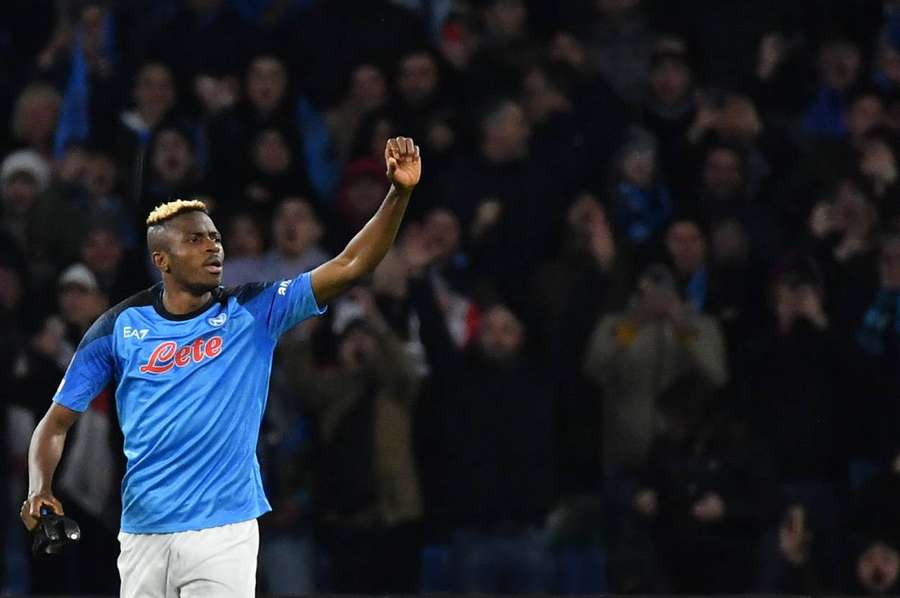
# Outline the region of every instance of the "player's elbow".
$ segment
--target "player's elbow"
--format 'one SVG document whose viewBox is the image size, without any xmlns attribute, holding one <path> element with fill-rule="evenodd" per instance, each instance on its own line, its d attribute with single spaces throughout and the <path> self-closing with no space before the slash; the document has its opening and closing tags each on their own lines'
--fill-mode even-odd
<svg viewBox="0 0 900 598">
<path fill-rule="evenodd" d="M 45 434 L 52 436 L 56 436 L 65 435 L 79 417 L 80 413 L 54 402 L 48 410 L 38 425 L 38 429 Z M 37 435 L 38 430 L 34 431 Z"/>
<path fill-rule="evenodd" d="M 360 279 L 372 273 L 377 265 L 377 263 L 373 263 L 364 256 L 360 255 L 349 255 L 341 254 L 335 258 L 335 265 L 343 282 L 347 285 L 351 285 Z"/>
</svg>

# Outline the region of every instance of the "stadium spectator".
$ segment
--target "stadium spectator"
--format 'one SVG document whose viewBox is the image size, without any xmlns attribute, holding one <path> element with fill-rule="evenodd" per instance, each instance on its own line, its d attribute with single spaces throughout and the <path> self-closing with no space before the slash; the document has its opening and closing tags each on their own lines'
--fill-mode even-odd
<svg viewBox="0 0 900 598">
<path fill-rule="evenodd" d="M 308 342 L 288 349 L 287 371 L 297 393 L 316 415 L 323 444 L 317 467 L 324 541 L 332 560 L 333 590 L 339 592 L 413 592 L 417 587 L 419 541 L 419 526 L 422 515 L 422 500 L 413 458 L 411 413 L 417 394 L 418 379 L 411 362 L 380 312 L 370 291 L 358 287 L 350 297 L 361 317 L 340 318 L 340 306 L 336 306 L 337 343 L 334 367 L 327 369 L 313 362 L 312 349 Z"/>
<path fill-rule="evenodd" d="M 467 592 L 543 592 L 550 588 L 552 569 L 541 527 L 554 498 L 552 425 L 554 393 L 546 370 L 527 356 L 525 330 L 520 319 L 505 305 L 493 305 L 484 311 L 477 339 L 467 351 L 461 352 L 452 340 L 435 299 L 434 290 L 426 276 L 413 283 L 412 292 L 421 323 L 420 335 L 433 370 L 432 385 L 441 427 L 438 440 L 443 448 L 440 465 L 443 476 L 439 508 L 441 527 L 451 533 L 457 590 Z"/>
<path fill-rule="evenodd" d="M 288 278 L 291 272 L 311 270 L 328 259 L 328 255 L 319 245 L 323 232 L 323 227 L 310 202 L 303 197 L 287 197 L 278 204 L 272 224 L 272 249 L 262 254 L 254 247 L 261 243 L 258 231 L 252 231 L 255 223 L 247 217 L 243 217 L 242 227 L 251 229 L 240 233 L 235 242 L 246 245 L 238 251 L 237 259 L 229 264 L 229 270 L 224 279 L 227 285 L 236 285 L 259 280 L 273 281 Z"/>
<path fill-rule="evenodd" d="M 12 132 L 16 142 L 39 153 L 49 159 L 52 154 L 53 137 L 58 123 L 61 101 L 61 97 L 54 87 L 44 82 L 34 82 L 24 89 L 16 100 L 12 116 Z"/>
<path fill-rule="evenodd" d="M 585 372 L 593 382 L 603 387 L 606 399 L 603 406 L 603 456 L 606 475 L 615 476 L 645 466 L 657 419 L 656 402 L 660 393 L 677 379 L 688 372 L 700 375 L 711 385 L 720 386 L 728 382 L 723 341 L 718 324 L 712 317 L 693 313 L 678 294 L 672 273 L 663 265 L 651 265 L 642 272 L 627 311 L 602 316 L 593 331 L 584 363 Z"/>
</svg>

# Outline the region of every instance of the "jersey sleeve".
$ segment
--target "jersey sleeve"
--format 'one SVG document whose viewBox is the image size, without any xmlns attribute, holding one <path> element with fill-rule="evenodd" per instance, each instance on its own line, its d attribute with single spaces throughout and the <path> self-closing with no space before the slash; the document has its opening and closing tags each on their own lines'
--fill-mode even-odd
<svg viewBox="0 0 900 598">
<path fill-rule="evenodd" d="M 243 286 L 238 294 L 238 299 L 265 329 L 271 337 L 276 339 L 299 323 L 311 317 L 322 315 L 326 312 L 327 306 L 320 307 L 313 293 L 310 273 L 306 272 L 293 279 L 264 283 L 256 283 Z"/>
<path fill-rule="evenodd" d="M 112 337 L 114 319 L 105 314 L 91 326 L 82 339 L 53 398 L 53 401 L 77 412 L 84 412 L 96 396 L 112 381 L 114 374 L 114 361 Z"/>
</svg>

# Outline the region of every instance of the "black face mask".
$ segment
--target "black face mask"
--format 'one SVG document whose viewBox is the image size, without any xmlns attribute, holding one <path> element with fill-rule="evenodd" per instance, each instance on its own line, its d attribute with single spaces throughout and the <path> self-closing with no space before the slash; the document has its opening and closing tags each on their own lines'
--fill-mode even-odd
<svg viewBox="0 0 900 598">
<path fill-rule="evenodd" d="M 76 543 L 80 540 L 81 534 L 78 524 L 72 519 L 43 510 L 38 525 L 33 532 L 33 540 L 32 551 L 34 555 L 47 554 L 60 554 L 66 545 Z"/>
</svg>

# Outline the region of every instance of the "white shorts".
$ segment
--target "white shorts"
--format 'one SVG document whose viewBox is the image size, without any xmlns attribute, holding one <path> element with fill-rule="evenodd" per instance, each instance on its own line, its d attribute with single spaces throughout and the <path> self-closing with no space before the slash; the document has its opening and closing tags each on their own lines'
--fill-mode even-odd
<svg viewBox="0 0 900 598">
<path fill-rule="evenodd" d="M 133 534 L 121 532 L 118 537 L 121 549 L 118 564 L 121 580 L 120 598 L 250 598 L 255 595 L 257 560 L 259 537 L 257 520 L 253 520 L 196 531 L 161 534 Z"/>
</svg>

